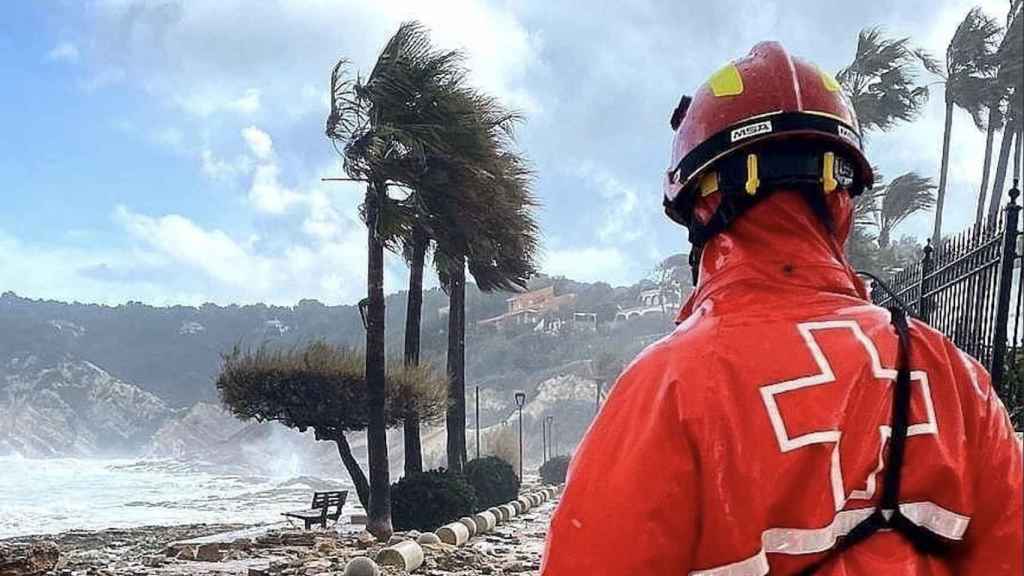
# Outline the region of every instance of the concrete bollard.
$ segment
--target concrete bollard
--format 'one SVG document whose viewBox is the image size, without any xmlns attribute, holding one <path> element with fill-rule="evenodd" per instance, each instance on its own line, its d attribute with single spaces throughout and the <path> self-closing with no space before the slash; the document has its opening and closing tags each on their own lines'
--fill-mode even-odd
<svg viewBox="0 0 1024 576">
<path fill-rule="evenodd" d="M 489 532 L 496 526 L 496 518 L 489 512 L 486 511 L 476 514 L 472 517 L 477 526 L 477 534 Z"/>
<path fill-rule="evenodd" d="M 455 522 L 441 527 L 435 533 L 440 540 L 444 543 L 458 546 L 464 544 L 470 537 L 469 531 L 466 526 L 459 522 Z"/>
<path fill-rule="evenodd" d="M 515 507 L 511 504 L 506 504 L 500 507 L 500 508 L 505 510 L 509 520 L 516 517 L 518 514 Z"/>
<path fill-rule="evenodd" d="M 470 517 L 463 517 L 458 520 L 458 522 L 464 525 L 468 530 L 471 537 L 475 536 L 477 532 L 477 526 L 475 521 Z"/>
<path fill-rule="evenodd" d="M 506 512 L 501 509 L 501 507 L 493 507 L 487 510 L 496 516 L 498 524 L 503 524 L 507 522 L 510 518 L 508 517 Z"/>
<path fill-rule="evenodd" d="M 525 511 L 522 502 L 518 500 L 513 501 L 508 504 L 512 506 L 515 510 L 517 516 L 522 514 Z"/>
<path fill-rule="evenodd" d="M 395 545 L 384 548 L 378 553 L 376 559 L 379 564 L 386 566 L 397 567 L 408 572 L 415 570 L 423 564 L 424 560 L 424 553 L 422 547 L 417 543 L 410 540 L 406 540 Z"/>
<path fill-rule="evenodd" d="M 522 513 L 529 511 L 532 507 L 532 505 L 528 498 L 524 495 L 518 498 L 517 501 L 521 505 L 522 509 Z"/>
<path fill-rule="evenodd" d="M 380 572 L 379 568 L 375 562 L 369 558 L 360 556 L 352 559 L 346 564 L 343 572 L 343 576 L 379 576 Z"/>
</svg>

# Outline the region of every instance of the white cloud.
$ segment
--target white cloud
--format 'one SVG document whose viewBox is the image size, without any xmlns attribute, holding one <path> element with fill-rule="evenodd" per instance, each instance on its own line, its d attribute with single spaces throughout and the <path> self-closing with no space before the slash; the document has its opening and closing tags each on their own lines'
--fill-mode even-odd
<svg viewBox="0 0 1024 576">
<path fill-rule="evenodd" d="M 280 215 L 288 211 L 290 207 L 305 200 L 303 195 L 281 184 L 279 180 L 279 167 L 273 163 L 256 166 L 248 195 L 249 200 L 256 209 L 264 213 Z"/>
<path fill-rule="evenodd" d="M 117 206 L 114 214 L 115 220 L 134 236 L 145 241 L 158 251 L 184 264 L 195 267 L 222 282 L 241 287 L 262 276 L 260 270 L 264 265 L 224 232 L 219 230 L 206 231 L 185 217 L 174 214 L 156 218 L 134 213 L 123 206 Z"/>
<path fill-rule="evenodd" d="M 137 241 L 150 260 L 160 263 L 159 268 L 194 285 L 207 287 L 202 299 L 218 302 L 260 302 L 292 304 L 303 298 L 316 298 L 326 302 L 354 302 L 365 294 L 366 251 L 364 227 L 332 206 L 319 204 L 307 221 L 316 222 L 323 228 L 309 231 L 307 236 L 282 245 L 264 246 L 257 237 L 237 238 L 223 230 L 206 228 L 181 215 L 171 214 L 158 217 L 137 213 L 121 205 L 114 212 L 114 220 Z M 404 280 L 404 266 L 397 258 L 388 257 L 385 280 L 388 290 L 399 290 Z"/>
<path fill-rule="evenodd" d="M 173 127 L 164 127 L 153 132 L 152 137 L 156 142 L 173 150 L 178 151 L 183 151 L 185 147 L 185 137 L 183 133 L 180 129 Z"/>
<path fill-rule="evenodd" d="M 208 148 L 203 148 L 200 153 L 200 169 L 203 174 L 215 180 L 226 180 L 250 171 L 252 167 L 252 161 L 247 155 L 240 155 L 233 161 L 226 160 L 218 157 Z"/>
<path fill-rule="evenodd" d="M 99 3 L 96 12 L 96 35 L 102 58 L 125 68 L 132 80 L 158 98 L 202 119 L 226 110 L 245 115 L 265 113 L 292 120 L 303 117 L 310 110 L 324 110 L 323 86 L 334 63 L 343 55 L 350 58 L 358 70 L 367 71 L 383 42 L 402 21 L 417 19 L 430 28 L 438 47 L 466 49 L 473 81 L 526 112 L 537 112 L 541 105 L 525 88 L 525 72 L 539 58 L 540 37 L 530 33 L 511 9 L 478 0 L 457 0 L 440 3 L 427 3 L 404 0 L 384 0 L 368 3 L 357 0 L 315 0 L 308 2 L 254 3 L 238 0 L 225 0 L 218 2 L 165 5 L 136 1 Z M 306 90 L 314 78 L 315 94 Z"/>
<path fill-rule="evenodd" d="M 261 94 L 259 90 L 255 89 L 249 89 L 240 97 L 229 103 L 228 107 L 238 112 L 245 114 L 252 114 L 260 110 L 261 106 Z"/>
<path fill-rule="evenodd" d="M 66 41 L 59 43 L 50 50 L 47 54 L 46 59 L 50 61 L 72 63 L 77 63 L 80 57 L 79 50 L 75 44 Z"/>
<path fill-rule="evenodd" d="M 626 257 L 620 249 L 615 247 L 584 247 L 548 251 L 543 258 L 542 270 L 548 275 L 561 275 L 579 281 L 603 281 L 615 284 L 622 284 L 630 282 L 631 271 L 628 266 Z"/>
<path fill-rule="evenodd" d="M 601 242 L 618 244 L 630 242 L 642 237 L 645 229 L 642 225 L 643 215 L 638 209 L 639 195 L 636 188 L 623 182 L 608 170 L 589 161 L 579 163 L 574 173 L 588 186 L 595 189 L 603 201 L 593 203 L 602 207 L 602 221 L 597 226 L 597 235 Z"/>
<path fill-rule="evenodd" d="M 273 151 L 273 145 L 271 137 L 264 131 L 254 126 L 250 126 L 242 130 L 242 136 L 250 150 L 256 157 L 262 160 L 269 159 Z"/>
</svg>

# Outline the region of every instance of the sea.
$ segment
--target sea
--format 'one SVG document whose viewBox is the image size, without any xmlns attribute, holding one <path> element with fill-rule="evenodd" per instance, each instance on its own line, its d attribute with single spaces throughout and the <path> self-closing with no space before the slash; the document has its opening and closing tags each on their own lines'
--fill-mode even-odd
<svg viewBox="0 0 1024 576">
<path fill-rule="evenodd" d="M 323 478 L 301 474 L 285 465 L 269 474 L 211 464 L 161 459 L 83 459 L 71 458 L 33 459 L 11 455 L 0 457 L 0 539 L 35 534 L 49 534 L 72 530 L 92 530 L 158 525 L 213 523 L 269 524 L 284 521 L 281 512 L 309 507 L 313 491 L 348 489 L 349 493 L 345 514 L 353 513 L 359 505 L 348 478 Z"/>
</svg>

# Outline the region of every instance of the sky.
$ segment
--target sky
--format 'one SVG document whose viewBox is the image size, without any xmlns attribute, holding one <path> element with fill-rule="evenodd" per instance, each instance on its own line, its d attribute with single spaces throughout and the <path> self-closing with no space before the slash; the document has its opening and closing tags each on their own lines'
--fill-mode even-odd
<svg viewBox="0 0 1024 576">
<path fill-rule="evenodd" d="M 681 94 L 691 93 L 721 66 L 763 40 L 779 40 L 793 53 L 835 73 L 853 58 L 859 29 L 876 25 L 941 57 L 959 21 L 975 3 L 1002 22 L 1007 0 L 757 1 L 638 1 L 626 2 L 323 0 L 158 0 L 23 1 L 6 2 L 0 29 L 0 66 L 5 81 L 0 99 L 0 289 L 28 297 L 109 304 L 137 301 L 158 305 L 261 302 L 290 305 L 309 297 L 331 304 L 356 302 L 365 292 L 365 229 L 357 217 L 363 189 L 356 183 L 323 182 L 320 178 L 342 175 L 338 156 L 324 135 L 330 68 L 343 57 L 364 74 L 401 21 L 420 20 L 439 47 L 463 49 L 475 84 L 525 114 L 517 143 L 535 168 L 543 248 L 542 271 L 578 280 L 630 284 L 648 275 L 661 258 L 687 249 L 684 231 L 665 218 L 661 206 L 661 182 L 670 152 L 669 117 Z M 868 155 L 887 177 L 914 170 L 937 181 L 943 123 L 942 86 L 938 85 L 919 120 L 868 138 Z M 964 112 L 956 111 L 944 230 L 962 230 L 973 218 L 985 141 Z M 408 276 L 400 257 L 386 258 L 385 291 L 401 291 Z M 896 235 L 929 236 L 930 213 L 907 220 Z"/>
</svg>

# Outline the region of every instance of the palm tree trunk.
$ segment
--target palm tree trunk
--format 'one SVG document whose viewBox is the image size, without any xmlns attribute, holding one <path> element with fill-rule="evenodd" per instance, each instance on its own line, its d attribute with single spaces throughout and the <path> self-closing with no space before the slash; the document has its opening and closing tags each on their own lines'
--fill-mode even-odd
<svg viewBox="0 0 1024 576">
<path fill-rule="evenodd" d="M 370 488 L 365 475 L 360 465 L 352 454 L 351 449 L 344 434 L 339 434 L 335 440 L 340 457 L 355 487 L 358 499 L 363 508 L 369 510 Z"/>
<path fill-rule="evenodd" d="M 1024 162 L 1024 157 L 1022 157 L 1022 146 L 1024 138 L 1024 122 L 1018 121 L 1016 128 L 1017 128 L 1014 139 L 1013 166 L 1013 184 L 1019 186 L 1019 180 L 1021 176 L 1021 163 Z"/>
<path fill-rule="evenodd" d="M 883 225 L 879 227 L 879 232 L 877 241 L 880 249 L 884 249 L 888 248 L 890 243 L 891 237 L 891 227 L 887 225 Z"/>
<path fill-rule="evenodd" d="M 985 213 L 985 200 L 988 187 L 992 156 L 993 143 L 999 112 L 998 101 L 989 108 L 987 128 L 985 153 L 984 156 L 982 178 L 978 194 L 975 224 L 976 228 L 982 227 Z"/>
<path fill-rule="evenodd" d="M 992 192 L 990 198 L 988 211 L 990 219 L 994 219 L 998 214 L 999 207 L 1004 195 L 1004 188 L 1006 177 L 1009 158 L 1015 133 L 1020 122 L 1015 118 L 1011 118 L 1004 127 L 996 169 L 993 180 Z"/>
<path fill-rule="evenodd" d="M 422 290 L 424 261 L 429 240 L 423 230 L 416 228 L 413 233 L 413 252 L 410 264 L 410 273 L 405 332 L 405 365 L 415 366 L 419 364 L 421 321 L 423 294 Z M 415 409 L 410 409 L 406 414 L 404 420 L 404 471 L 406 476 L 421 472 L 423 468 L 419 415 Z"/>
<path fill-rule="evenodd" d="M 952 125 L 954 103 L 947 97 L 945 117 L 945 123 L 940 172 L 940 180 L 937 193 L 932 244 L 937 250 L 940 246 L 943 210 L 946 191 L 950 141 Z"/>
<path fill-rule="evenodd" d="M 465 362 L 465 256 L 459 255 L 451 259 L 449 290 L 450 301 L 447 368 L 449 379 L 447 416 L 446 420 L 448 465 L 449 469 L 458 472 L 462 471 L 467 458 L 466 447 Z"/>
<path fill-rule="evenodd" d="M 383 289 L 383 246 L 377 232 L 379 228 L 377 221 L 385 194 L 384 183 L 378 180 L 370 183 L 367 198 L 368 255 L 367 283 L 368 293 L 368 305 L 366 317 L 366 374 L 368 417 L 367 436 L 369 463 L 370 497 L 367 512 L 367 530 L 380 540 L 387 540 L 393 533 L 391 521 L 389 463 L 384 409 L 385 405 L 385 303 Z"/>
</svg>

